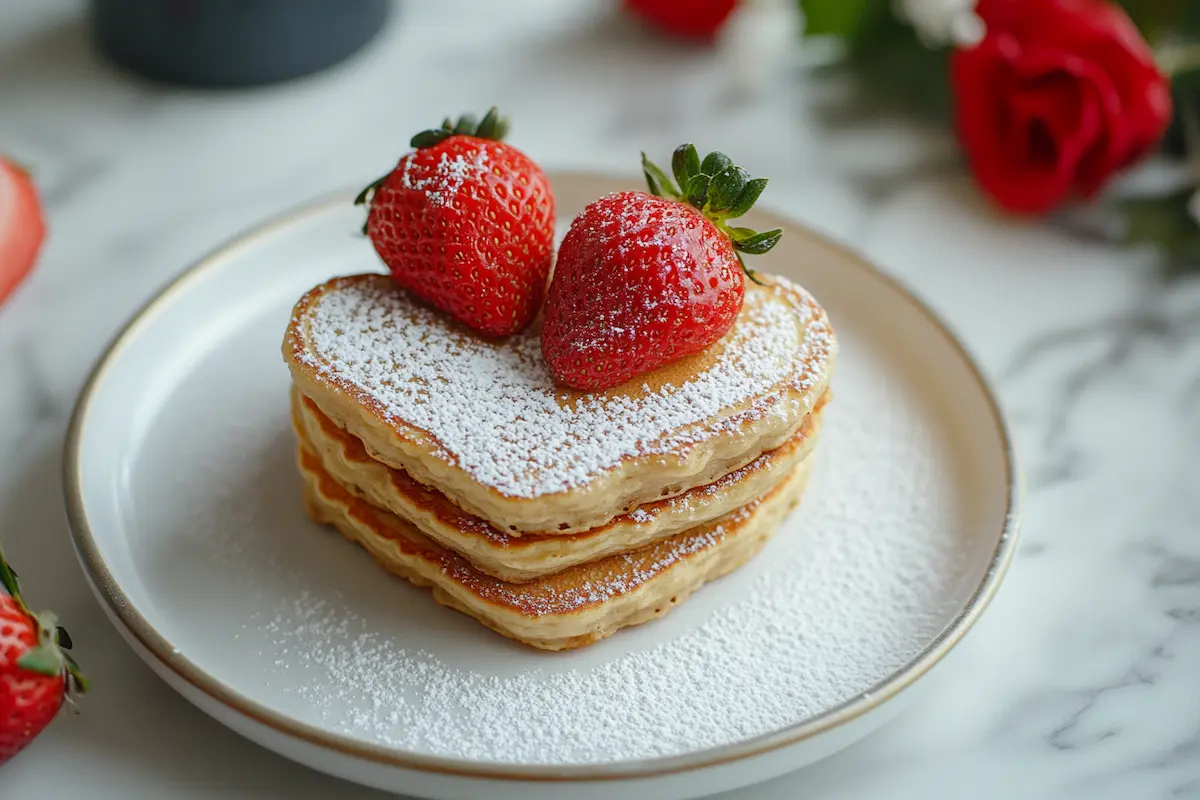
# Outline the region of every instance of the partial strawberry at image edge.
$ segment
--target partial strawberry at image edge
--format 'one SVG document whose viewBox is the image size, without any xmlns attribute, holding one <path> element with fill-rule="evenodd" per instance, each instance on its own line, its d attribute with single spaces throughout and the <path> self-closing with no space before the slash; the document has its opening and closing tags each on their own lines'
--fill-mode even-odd
<svg viewBox="0 0 1200 800">
<path fill-rule="evenodd" d="M 50 612 L 32 613 L 25 602 L 15 573 L 0 551 L 0 765 L 5 764 L 30 744 L 50 723 L 73 693 L 85 693 L 89 686 L 78 665 L 68 652 L 73 646 L 70 637 Z"/>
<path fill-rule="evenodd" d="M 30 272 L 36 260 L 45 236 L 45 223 L 37 192 L 30 176 L 25 170 L 11 161 L 0 156 L 0 306 Z"/>
<path fill-rule="evenodd" d="M 666 173 L 642 155 L 643 168 L 650 192 L 622 192 L 593 201 L 573 222 L 560 247 L 546 303 L 541 340 L 543 355 L 557 383 L 581 391 L 604 391 L 708 348 L 731 329 L 744 298 L 743 274 L 759 284 L 761 280 L 743 264 L 742 254 L 763 254 L 772 249 L 784 234 L 781 228 L 761 232 L 729 223 L 748 212 L 767 186 L 767 178 L 753 178 L 724 154 L 714 151 L 701 160 L 694 144 L 683 144 L 674 151 L 671 168 L 678 187 Z"/>
<path fill-rule="evenodd" d="M 392 170 L 366 187 L 354 201 L 369 208 L 363 231 L 398 285 L 486 337 L 504 337 L 529 327 L 543 303 L 553 254 L 555 213 L 553 193 L 547 177 L 538 165 L 518 149 L 502 141 L 510 125 L 494 107 L 481 119 L 466 113 L 456 121 L 447 118 L 439 128 L 422 131 L 410 140 L 414 150 L 404 155 Z"/>
<path fill-rule="evenodd" d="M 625 0 L 626 7 L 661 31 L 677 36 L 701 40 L 712 40 L 738 5 L 738 0 L 692 0 L 688 3 L 677 0 Z"/>
</svg>

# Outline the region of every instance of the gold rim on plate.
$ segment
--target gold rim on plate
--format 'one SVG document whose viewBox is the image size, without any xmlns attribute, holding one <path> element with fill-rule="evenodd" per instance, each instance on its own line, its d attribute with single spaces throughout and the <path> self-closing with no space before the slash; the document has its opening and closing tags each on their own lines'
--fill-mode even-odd
<svg viewBox="0 0 1200 800">
<path fill-rule="evenodd" d="M 1003 526 L 982 581 L 957 616 L 913 659 L 870 689 L 821 714 L 785 728 L 741 742 L 680 755 L 607 764 L 562 766 L 489 764 L 443 757 L 421 755 L 366 743 L 301 722 L 266 707 L 217 680 L 172 647 L 134 606 L 113 576 L 96 544 L 81 492 L 80 450 L 92 403 L 110 367 L 163 305 L 187 289 L 193 281 L 259 240 L 350 201 L 350 192 L 337 192 L 284 213 L 236 237 L 195 262 L 137 311 L 104 351 L 81 391 L 68 428 L 64 449 L 63 474 L 66 510 L 73 542 L 86 575 L 109 611 L 159 663 L 215 702 L 275 731 L 339 753 L 389 766 L 466 778 L 516 781 L 573 782 L 643 779 L 697 770 L 757 756 L 795 744 L 848 723 L 886 703 L 923 676 L 957 645 L 986 609 L 1001 584 L 1015 552 L 1020 526 L 1018 509 L 1021 491 L 1012 439 L 995 394 L 972 355 L 944 321 L 898 280 L 885 274 L 854 251 L 790 220 L 766 212 L 758 214 L 779 226 L 798 231 L 857 263 L 867 274 L 896 291 L 952 344 L 971 372 L 985 398 L 1004 451 L 1006 506 Z M 611 181 L 614 176 L 597 173 L 575 172 L 550 174 L 552 184 L 570 181 Z"/>
</svg>

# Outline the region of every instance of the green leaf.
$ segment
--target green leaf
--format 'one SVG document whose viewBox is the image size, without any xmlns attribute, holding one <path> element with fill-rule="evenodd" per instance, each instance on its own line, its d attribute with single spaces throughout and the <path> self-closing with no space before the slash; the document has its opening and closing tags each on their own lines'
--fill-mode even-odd
<svg viewBox="0 0 1200 800">
<path fill-rule="evenodd" d="M 61 626 L 56 626 L 56 641 L 59 646 L 64 649 L 69 650 L 73 648 L 73 642 L 68 632 Z"/>
<path fill-rule="evenodd" d="M 876 0 L 798 0 L 804 17 L 804 36 L 832 36 L 840 38 L 853 38 L 875 12 L 880 3 Z"/>
<path fill-rule="evenodd" d="M 1158 50 L 1160 45 L 1168 42 L 1200 37 L 1200 6 L 1193 2 L 1174 0 L 1117 0 L 1118 5 L 1123 6 L 1132 20 L 1153 49 Z"/>
<path fill-rule="evenodd" d="M 384 175 L 366 186 L 356 197 L 354 201 L 354 205 L 363 205 L 386 180 L 389 175 Z"/>
<path fill-rule="evenodd" d="M 430 129 L 414 135 L 410 141 L 410 146 L 420 149 L 435 146 L 451 136 L 454 132 L 443 129 Z"/>
<path fill-rule="evenodd" d="M 43 644 L 29 650 L 18 659 L 17 666 L 22 669 L 51 677 L 59 675 L 63 669 L 63 664 L 60 654 L 52 645 Z"/>
<path fill-rule="evenodd" d="M 952 107 L 949 61 L 951 48 L 945 46 L 933 48 L 926 45 L 915 35 L 912 27 L 890 12 L 887 0 L 874 0 L 851 37 L 846 40 L 846 59 L 828 70 L 850 75 L 852 88 L 844 113 L 846 123 L 860 124 L 864 114 L 875 115 L 897 113 L 908 119 L 918 117 L 946 128 Z"/>
<path fill-rule="evenodd" d="M 1162 139 L 1162 150 L 1168 155 L 1187 159 L 1190 149 L 1200 150 L 1200 145 L 1190 148 L 1187 141 L 1189 137 L 1188 128 L 1200 122 L 1200 65 L 1196 69 L 1184 70 L 1173 74 L 1171 78 L 1174 112 Z"/>
<path fill-rule="evenodd" d="M 746 253 L 757 255 L 766 253 L 778 243 L 783 234 L 783 229 L 777 228 L 757 234 L 748 238 L 735 240 L 734 245 L 736 249 Z"/>
<path fill-rule="evenodd" d="M 750 228 L 742 227 L 729 227 L 728 230 L 731 237 L 735 243 L 758 235 L 758 231 Z"/>
<path fill-rule="evenodd" d="M 723 170 L 713 178 L 707 192 L 707 209 L 714 212 L 723 211 L 731 207 L 740 197 L 748 181 L 748 173 L 738 165 L 731 165 Z"/>
<path fill-rule="evenodd" d="M 686 185 L 690 177 L 700 172 L 700 161 L 697 150 L 693 144 L 689 143 L 678 146 L 674 152 L 672 158 L 672 169 L 675 179 L 681 187 Z"/>
<path fill-rule="evenodd" d="M 509 118 L 505 117 L 501 117 L 497 122 L 493 136 L 491 138 L 496 141 L 500 141 L 504 140 L 511 128 L 511 122 Z"/>
<path fill-rule="evenodd" d="M 4 558 L 2 551 L 0 551 L 0 587 L 20 605 L 23 605 L 18 579 L 16 573 Z"/>
<path fill-rule="evenodd" d="M 1167 265 L 1172 273 L 1200 269 L 1200 222 L 1193 218 L 1189 210 L 1189 203 L 1194 193 L 1199 190 L 1192 186 L 1163 195 L 1132 198 L 1123 201 L 1117 206 L 1124 219 L 1124 244 L 1149 244 L 1155 246 L 1165 256 Z"/>
<path fill-rule="evenodd" d="M 1156 49 L 1155 59 L 1159 68 L 1173 82 L 1177 76 L 1183 76 L 1200 69 L 1200 42 L 1174 42 Z"/>
<path fill-rule="evenodd" d="M 457 134 L 473 135 L 478 127 L 478 120 L 476 116 L 469 113 L 462 114 L 454 128 L 453 132 Z"/>
<path fill-rule="evenodd" d="M 488 111 L 480 122 L 476 130 L 476 135 L 481 138 L 490 139 L 494 139 L 496 130 L 500 121 L 499 111 L 494 105 Z"/>
<path fill-rule="evenodd" d="M 642 167 L 652 194 L 662 197 L 668 197 L 672 199 L 680 199 L 680 193 L 671 180 L 658 166 L 649 161 L 643 151 L 642 156 Z"/>
<path fill-rule="evenodd" d="M 732 164 L 732 160 L 726 155 L 720 152 L 713 151 L 706 156 L 702 163 L 700 172 L 713 177 Z"/>
<path fill-rule="evenodd" d="M 703 173 L 692 176 L 689 180 L 684 193 L 688 202 L 697 208 L 703 208 L 706 201 L 709 187 L 711 180 L 710 176 Z"/>
<path fill-rule="evenodd" d="M 736 218 L 742 216 L 751 209 L 766 187 L 768 182 L 768 178 L 755 178 L 746 182 L 742 191 L 729 209 L 728 218 Z"/>
<path fill-rule="evenodd" d="M 86 693 L 90 687 L 90 682 L 83 674 L 78 664 L 70 654 L 64 652 L 62 655 L 65 661 L 68 672 L 75 683 L 76 690 L 80 693 Z"/>
<path fill-rule="evenodd" d="M 1129 243 L 1144 242 L 1167 244 L 1200 230 L 1188 211 L 1188 205 L 1193 189 L 1186 189 L 1163 195 L 1127 199 L 1119 205 L 1126 219 L 1125 241 Z"/>
</svg>

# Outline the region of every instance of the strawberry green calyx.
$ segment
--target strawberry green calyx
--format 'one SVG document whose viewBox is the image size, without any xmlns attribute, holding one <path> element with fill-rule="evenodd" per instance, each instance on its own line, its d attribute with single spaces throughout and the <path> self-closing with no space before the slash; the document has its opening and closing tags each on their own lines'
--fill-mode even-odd
<svg viewBox="0 0 1200 800">
<path fill-rule="evenodd" d="M 18 659 L 17 666 L 28 671 L 52 677 L 67 673 L 69 687 L 82 694 L 90 687 L 76 662 L 68 652 L 73 646 L 70 636 L 65 629 L 58 625 L 55 616 L 48 612 L 37 614 L 30 612 L 22 597 L 16 573 L 7 562 L 0 549 L 0 586 L 22 612 L 35 622 L 38 642 Z"/>
<path fill-rule="evenodd" d="M 455 135 L 466 135 L 500 142 L 510 129 L 510 120 L 501 116 L 497 108 L 492 106 L 481 120 L 471 113 L 462 114 L 456 122 L 447 116 L 439 128 L 425 130 L 413 136 L 409 146 L 420 149 L 432 147 Z M 362 205 L 369 202 L 376 192 L 389 177 L 390 173 L 379 178 L 363 188 L 354 201 L 354 205 Z M 362 233 L 366 234 L 366 223 L 364 222 Z"/>
<path fill-rule="evenodd" d="M 0 586 L 16 603 L 20 608 L 25 609 L 24 601 L 21 595 L 17 575 L 4 558 L 2 550 L 0 550 Z"/>
<path fill-rule="evenodd" d="M 510 126 L 508 118 L 501 117 L 496 107 L 492 107 L 481 120 L 471 113 L 462 114 L 456 122 L 447 117 L 439 128 L 425 130 L 417 134 L 411 139 L 410 145 L 419 149 L 434 146 L 454 135 L 466 135 L 490 140 L 501 141 L 508 131 Z"/>
<path fill-rule="evenodd" d="M 654 164 L 642 152 L 642 166 L 651 194 L 691 205 L 711 221 L 729 238 L 748 277 L 761 283 L 753 271 L 747 268 L 741 258 L 743 253 L 754 255 L 766 253 L 778 243 L 784 231 L 779 228 L 761 232 L 749 228 L 732 226 L 728 222 L 747 213 L 758 199 L 768 183 L 768 178 L 751 178 L 746 170 L 736 164 L 725 154 L 714 151 L 701 160 L 695 146 L 688 143 L 679 146 L 673 153 L 671 165 L 676 183 L 660 168 Z"/>
</svg>

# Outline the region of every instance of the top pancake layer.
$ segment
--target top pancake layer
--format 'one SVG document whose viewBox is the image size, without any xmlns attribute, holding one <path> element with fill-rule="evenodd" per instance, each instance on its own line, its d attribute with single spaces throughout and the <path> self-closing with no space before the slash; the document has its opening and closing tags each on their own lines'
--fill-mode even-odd
<svg viewBox="0 0 1200 800">
<path fill-rule="evenodd" d="M 825 389 L 838 346 L 824 311 L 804 289 L 774 276 L 766 288 L 747 283 L 745 303 L 731 332 L 705 351 L 605 393 L 579 393 L 556 387 L 542 358 L 537 327 L 499 342 L 482 338 L 405 294 L 385 275 L 358 275 L 329 281 L 306 294 L 296 306 L 283 348 L 300 385 L 318 385 L 342 402 L 353 401 L 406 442 L 503 497 L 534 498 L 575 491 L 630 460 L 682 452 L 715 437 L 731 435 L 750 446 L 758 442 L 743 429 L 769 417 L 780 441 L 800 424 Z"/>
</svg>

